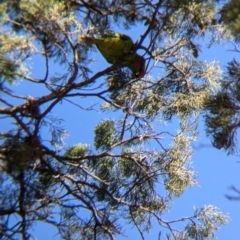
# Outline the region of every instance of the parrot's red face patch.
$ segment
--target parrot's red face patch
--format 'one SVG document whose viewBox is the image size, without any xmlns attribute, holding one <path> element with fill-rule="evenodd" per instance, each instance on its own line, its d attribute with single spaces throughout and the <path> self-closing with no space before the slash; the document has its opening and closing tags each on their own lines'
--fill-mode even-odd
<svg viewBox="0 0 240 240">
<path fill-rule="evenodd" d="M 139 70 L 138 75 L 138 77 L 142 77 L 146 74 L 145 73 L 143 69 L 141 69 L 141 64 L 138 60 L 136 63 L 135 61 L 135 65 L 138 70 Z"/>
<path fill-rule="evenodd" d="M 140 62 L 136 61 L 138 62 L 135 62 L 135 66 L 139 69 L 141 68 L 141 66 Z"/>
<path fill-rule="evenodd" d="M 140 71 L 139 72 L 139 77 L 144 77 L 145 73 L 146 72 Z"/>
</svg>

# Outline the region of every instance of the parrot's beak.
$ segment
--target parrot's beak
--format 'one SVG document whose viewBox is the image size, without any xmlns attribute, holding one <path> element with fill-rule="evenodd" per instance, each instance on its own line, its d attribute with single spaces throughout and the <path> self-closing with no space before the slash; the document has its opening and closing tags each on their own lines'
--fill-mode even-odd
<svg viewBox="0 0 240 240">
<path fill-rule="evenodd" d="M 136 76 L 132 76 L 136 78 L 140 78 L 144 77 L 145 73 L 146 72 L 140 71 L 139 72 L 134 75 Z"/>
</svg>

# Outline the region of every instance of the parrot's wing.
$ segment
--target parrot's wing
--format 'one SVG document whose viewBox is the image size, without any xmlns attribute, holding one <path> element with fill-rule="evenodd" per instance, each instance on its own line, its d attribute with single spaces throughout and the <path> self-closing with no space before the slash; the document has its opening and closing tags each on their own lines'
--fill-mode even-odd
<svg viewBox="0 0 240 240">
<path fill-rule="evenodd" d="M 132 39 L 127 35 L 120 33 L 115 33 L 111 32 L 109 33 L 105 33 L 100 36 L 103 38 L 117 38 L 124 41 L 131 41 L 132 43 Z"/>
<path fill-rule="evenodd" d="M 128 36 L 124 34 L 119 33 L 115 33 L 111 32 L 113 33 L 107 33 L 101 34 L 101 37 L 99 38 L 85 36 L 80 38 L 80 40 L 86 43 L 91 44 L 95 44 L 101 53 L 108 63 L 112 64 L 117 63 L 120 65 L 128 65 L 130 58 L 131 60 L 134 55 L 135 57 L 134 50 L 134 44 L 131 38 Z M 127 64 L 126 63 L 127 60 Z"/>
<path fill-rule="evenodd" d="M 116 48 L 111 50 L 114 50 L 112 51 L 119 50 L 124 54 L 129 53 L 132 49 L 133 51 L 134 44 L 131 38 L 128 36 L 124 34 L 120 33 L 104 33 L 106 34 L 102 34 L 101 38 L 105 40 L 105 41 L 109 41 L 109 44 L 113 43 Z"/>
<path fill-rule="evenodd" d="M 128 36 L 124 34 L 117 33 L 120 39 L 124 41 L 130 41 L 133 45 L 133 43 L 132 39 Z"/>
<path fill-rule="evenodd" d="M 99 50 L 107 61 L 108 62 L 112 64 L 115 63 L 120 62 L 120 64 L 129 56 L 127 56 L 131 51 L 133 48 L 133 43 L 130 37 L 124 34 L 116 33 L 107 33 L 103 35 L 102 35 L 98 42 L 96 45 Z"/>
<path fill-rule="evenodd" d="M 129 53 L 132 49 L 133 51 L 134 44 L 131 38 L 128 36 L 127 35 L 118 33 L 119 37 L 121 42 L 123 42 L 123 46 L 125 54 L 126 53 Z"/>
</svg>

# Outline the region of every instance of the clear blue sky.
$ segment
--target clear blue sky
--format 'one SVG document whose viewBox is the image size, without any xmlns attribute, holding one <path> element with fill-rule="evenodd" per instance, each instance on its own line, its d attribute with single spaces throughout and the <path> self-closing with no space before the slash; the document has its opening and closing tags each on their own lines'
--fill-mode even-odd
<svg viewBox="0 0 240 240">
<path fill-rule="evenodd" d="M 227 156 L 225 152 L 216 149 L 211 146 L 210 140 L 206 138 L 202 121 L 199 126 L 199 140 L 194 142 L 195 152 L 192 159 L 194 168 L 196 172 L 197 178 L 199 185 L 188 189 L 180 198 L 175 200 L 172 206 L 172 210 L 163 217 L 167 219 L 173 219 L 182 217 L 192 215 L 194 206 L 198 208 L 209 204 L 214 205 L 220 209 L 223 213 L 229 214 L 230 220 L 229 224 L 223 227 L 217 234 L 218 239 L 223 240 L 233 240 L 240 239 L 240 202 L 233 202 L 226 199 L 225 194 L 234 194 L 227 188 L 233 185 L 240 189 L 240 178 L 239 180 L 240 168 L 239 157 Z M 93 140 L 93 129 L 101 118 L 105 117 L 110 118 L 114 116 L 110 114 L 103 114 L 99 112 L 91 111 L 84 111 L 65 102 L 57 106 L 52 115 L 65 119 L 63 125 L 69 132 L 69 137 L 66 141 L 66 146 L 78 143 L 83 143 L 92 144 Z M 218 60 L 222 67 L 230 60 L 234 57 L 238 58 L 238 53 L 226 51 L 231 47 L 219 46 L 211 49 L 212 50 L 202 48 L 200 55 L 200 59 L 209 61 Z M 58 236 L 53 237 L 55 233 L 47 226 L 42 224 L 35 227 L 34 234 L 38 240 L 53 239 L 59 239 Z M 33 87 L 29 88 L 29 84 L 22 82 L 17 86 L 13 87 L 14 91 L 33 96 L 40 96 L 43 92 L 39 88 Z M 101 70 L 108 66 L 105 60 L 98 53 L 94 53 L 92 56 L 96 57 L 96 63 L 92 64 L 94 71 Z M 36 58 L 33 62 L 33 75 L 40 78 L 44 71 L 42 70 L 41 59 Z M 136 231 L 130 228 L 126 224 L 126 232 L 130 238 L 122 237 L 117 237 L 117 240 L 130 239 L 140 239 Z M 79 99 L 79 102 L 84 102 L 87 108 L 92 104 L 99 103 L 99 99 L 90 98 L 86 99 Z M 159 229 L 158 225 L 155 225 L 148 239 L 156 239 Z M 128 34 L 136 39 L 140 33 L 129 31 Z M 7 121 L 4 121 L 1 129 L 8 126 Z M 204 147 L 199 148 L 200 144 L 204 144 Z"/>
</svg>

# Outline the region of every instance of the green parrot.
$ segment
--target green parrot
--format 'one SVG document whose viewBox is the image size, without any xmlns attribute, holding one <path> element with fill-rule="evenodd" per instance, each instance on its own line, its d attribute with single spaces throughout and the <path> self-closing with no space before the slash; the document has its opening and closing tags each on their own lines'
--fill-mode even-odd
<svg viewBox="0 0 240 240">
<path fill-rule="evenodd" d="M 129 36 L 123 34 L 117 33 L 112 33 L 110 34 L 103 34 L 100 38 L 90 37 L 85 36 L 80 38 L 80 40 L 88 44 L 95 44 L 101 53 L 108 63 L 113 64 L 118 64 L 122 67 L 128 67 L 132 72 L 134 77 L 143 77 L 145 74 L 145 61 L 143 57 L 134 52 L 134 44 L 132 40 Z"/>
</svg>

